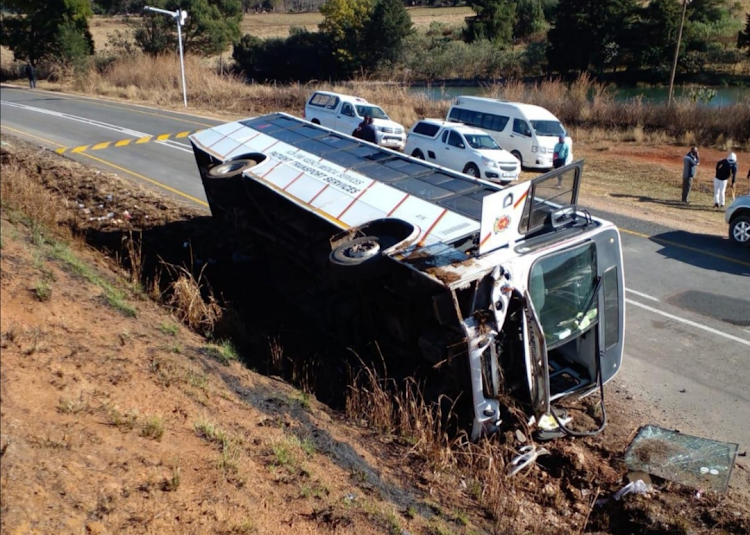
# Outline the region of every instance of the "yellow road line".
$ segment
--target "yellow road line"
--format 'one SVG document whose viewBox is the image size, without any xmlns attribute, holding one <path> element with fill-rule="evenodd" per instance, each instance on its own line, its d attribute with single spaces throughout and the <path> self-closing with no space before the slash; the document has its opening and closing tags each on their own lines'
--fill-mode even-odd
<svg viewBox="0 0 750 535">
<path fill-rule="evenodd" d="M 698 253 L 707 256 L 712 257 L 745 266 L 750 267 L 750 263 L 730 257 L 714 253 L 668 240 L 623 228 L 618 228 L 621 232 L 625 233 L 653 241 L 660 244 L 667 245 Z"/>
<path fill-rule="evenodd" d="M 136 172 L 120 166 L 87 153 L 83 153 L 82 155 L 118 170 L 129 174 L 159 187 L 170 192 L 190 200 L 202 206 L 206 207 L 210 206 L 206 202 L 192 196 L 169 186 L 153 179 L 147 177 Z"/>
<path fill-rule="evenodd" d="M 635 231 L 619 227 L 621 232 L 666 245 L 672 246 L 740 265 L 750 267 L 750 263 L 730 257 L 706 251 L 696 248 L 645 234 Z M 207 203 L 171 187 L 127 169 L 93 156 L 89 154 L 81 153 L 82 155 L 146 181 L 166 190 L 181 196 L 199 204 L 208 207 Z M 2 128 L 43 141 L 50 144 L 62 147 L 61 144 L 41 137 L 9 127 L 5 125 L 1 125 Z M 129 142 L 132 140 L 123 140 Z"/>
<path fill-rule="evenodd" d="M 65 147 L 59 143 L 47 139 L 42 137 L 19 130 L 13 128 L 5 125 L 0 125 L 0 128 L 9 130 L 25 136 L 31 137 L 50 144 L 55 145 L 59 147 Z"/>
<path fill-rule="evenodd" d="M 97 157 L 84 153 L 80 153 L 81 155 L 136 177 L 194 202 L 205 207 L 209 206 L 206 202 L 171 187 L 155 180 Z M 9 127 L 5 125 L 0 125 L 0 128 L 9 130 L 25 136 L 31 137 L 52 145 L 62 146 L 61 144 L 26 132 Z"/>
<path fill-rule="evenodd" d="M 158 141 L 163 142 L 169 140 L 170 137 L 186 137 L 193 133 L 193 131 L 188 131 L 175 134 L 168 133 L 155 136 L 148 135 L 140 138 L 133 138 L 116 141 L 109 141 L 91 145 L 83 145 L 75 147 L 61 147 L 55 150 L 58 154 L 63 154 L 68 151 L 72 152 L 79 153 L 89 150 L 99 150 L 109 148 L 110 146 L 117 147 L 128 146 L 132 141 L 136 144 L 141 144 Z M 194 132 L 199 132 L 199 130 Z"/>
</svg>

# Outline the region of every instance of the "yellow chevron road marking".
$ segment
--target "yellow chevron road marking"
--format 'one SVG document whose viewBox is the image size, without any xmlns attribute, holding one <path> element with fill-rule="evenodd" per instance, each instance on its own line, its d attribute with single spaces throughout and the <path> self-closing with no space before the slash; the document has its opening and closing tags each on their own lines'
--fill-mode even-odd
<svg viewBox="0 0 750 535">
<path fill-rule="evenodd" d="M 194 133 L 200 132 L 200 130 L 194 131 L 185 131 L 173 134 L 169 133 L 153 136 L 150 135 L 139 138 L 132 138 L 115 141 L 111 141 L 103 142 L 91 145 L 83 145 L 75 147 L 62 147 L 55 150 L 56 153 L 63 154 L 67 152 L 74 153 L 80 153 L 95 150 L 100 150 L 112 147 L 121 147 L 130 145 L 131 143 L 138 144 L 142 144 L 159 141 L 166 141 L 170 139 L 183 139 Z"/>
</svg>

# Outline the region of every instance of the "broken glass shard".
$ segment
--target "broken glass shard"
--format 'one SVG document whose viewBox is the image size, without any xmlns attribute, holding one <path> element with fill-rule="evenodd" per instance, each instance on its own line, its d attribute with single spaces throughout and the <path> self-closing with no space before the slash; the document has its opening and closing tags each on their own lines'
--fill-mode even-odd
<svg viewBox="0 0 750 535">
<path fill-rule="evenodd" d="M 625 462 L 630 470 L 638 470 L 694 488 L 724 492 L 727 489 L 735 461 L 738 445 L 692 436 L 650 425 L 642 427 L 625 454 Z"/>
</svg>

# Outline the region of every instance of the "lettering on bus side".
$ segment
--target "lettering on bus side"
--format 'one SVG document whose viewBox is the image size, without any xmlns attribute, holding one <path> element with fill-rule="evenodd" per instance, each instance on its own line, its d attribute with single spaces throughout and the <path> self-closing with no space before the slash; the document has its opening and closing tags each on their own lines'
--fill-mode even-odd
<svg viewBox="0 0 750 535">
<path fill-rule="evenodd" d="M 325 164 L 321 165 L 316 159 L 297 154 L 295 150 L 289 150 L 286 154 L 281 152 L 275 151 L 271 152 L 270 156 L 284 162 L 288 165 L 324 182 L 337 189 L 345 193 L 352 195 L 356 195 L 362 191 L 365 181 L 356 177 L 351 176 L 346 173 L 342 173 L 331 167 Z"/>
</svg>

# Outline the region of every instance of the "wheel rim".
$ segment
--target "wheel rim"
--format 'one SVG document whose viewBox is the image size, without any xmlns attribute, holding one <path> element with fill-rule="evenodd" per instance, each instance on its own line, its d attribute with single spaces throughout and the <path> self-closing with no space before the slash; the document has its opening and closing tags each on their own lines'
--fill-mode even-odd
<svg viewBox="0 0 750 535">
<path fill-rule="evenodd" d="M 747 243 L 750 239 L 750 222 L 746 221 L 740 221 L 734 226 L 733 231 L 733 236 L 735 240 L 741 243 Z"/>
<path fill-rule="evenodd" d="M 233 162 L 229 162 L 218 166 L 212 169 L 211 172 L 214 175 L 226 175 L 234 172 L 241 169 L 247 165 L 247 161 L 235 161 Z"/>
<path fill-rule="evenodd" d="M 476 177 L 478 173 L 474 167 L 468 167 L 465 172 L 465 174 L 470 175 L 468 176 Z"/>
<path fill-rule="evenodd" d="M 359 259 L 368 258 L 376 255 L 379 251 L 379 244 L 374 241 L 366 241 L 354 244 L 353 244 L 344 251 L 346 257 Z"/>
</svg>

